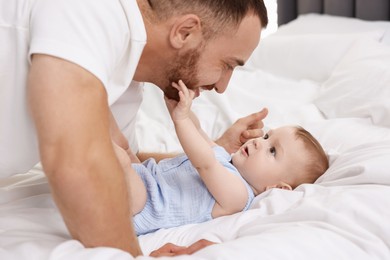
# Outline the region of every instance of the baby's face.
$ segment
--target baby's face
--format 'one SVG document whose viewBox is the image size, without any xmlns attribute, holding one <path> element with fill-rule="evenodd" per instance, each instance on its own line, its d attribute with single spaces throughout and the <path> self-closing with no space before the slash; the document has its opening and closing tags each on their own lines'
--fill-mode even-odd
<svg viewBox="0 0 390 260">
<path fill-rule="evenodd" d="M 231 156 L 233 164 L 238 170 L 242 176 L 256 191 L 256 193 L 260 193 L 266 190 L 270 186 L 277 184 L 281 182 L 290 183 L 295 179 L 303 166 L 307 157 L 307 152 L 302 141 L 295 134 L 297 129 L 293 127 L 287 126 L 271 130 L 262 137 L 250 140 L 243 144 L 239 150 Z"/>
</svg>

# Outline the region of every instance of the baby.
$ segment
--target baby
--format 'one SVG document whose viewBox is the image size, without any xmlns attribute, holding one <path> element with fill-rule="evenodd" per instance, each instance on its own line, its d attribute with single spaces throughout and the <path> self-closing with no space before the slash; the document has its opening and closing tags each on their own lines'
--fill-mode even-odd
<svg viewBox="0 0 390 260">
<path fill-rule="evenodd" d="M 205 133 L 191 111 L 192 101 L 196 93 L 185 86 L 183 82 L 172 84 L 179 92 L 180 101 L 165 99 L 169 112 L 174 124 L 177 135 L 185 154 L 177 157 L 162 160 L 157 164 L 153 158 L 141 163 L 133 163 L 132 166 L 143 182 L 128 183 L 133 194 L 132 198 L 146 198 L 134 209 L 134 224 L 138 235 L 155 231 L 161 228 L 168 228 L 187 224 L 204 222 L 221 216 L 233 214 L 248 209 L 253 198 L 257 195 L 271 188 L 278 188 L 291 190 L 303 183 L 312 183 L 328 169 L 328 159 L 322 147 L 312 135 L 301 127 L 289 126 L 280 127 L 269 131 L 263 137 L 250 140 L 243 144 L 239 150 L 231 155 L 226 152 L 222 147 L 216 145 Z"/>
</svg>

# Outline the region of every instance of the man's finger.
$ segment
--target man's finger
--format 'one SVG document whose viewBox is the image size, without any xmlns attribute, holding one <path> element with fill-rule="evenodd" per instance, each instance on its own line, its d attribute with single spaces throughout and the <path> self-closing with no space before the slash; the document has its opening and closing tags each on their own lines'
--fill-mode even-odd
<svg viewBox="0 0 390 260">
<path fill-rule="evenodd" d="M 265 134 L 264 133 L 262 129 L 251 129 L 249 130 L 243 131 L 240 137 L 240 142 L 243 143 L 244 143 L 250 139 L 261 137 Z"/>
<path fill-rule="evenodd" d="M 259 120 L 253 123 L 254 124 L 249 125 L 247 129 L 262 129 L 264 126 L 264 124 L 262 120 Z"/>
<path fill-rule="evenodd" d="M 177 255 L 186 254 L 192 254 L 210 245 L 216 244 L 217 243 L 204 239 L 202 239 L 194 243 L 188 247 L 184 249 L 177 251 Z"/>
<path fill-rule="evenodd" d="M 190 246 L 188 248 L 189 254 L 191 254 L 201 249 L 210 245 L 216 244 L 216 243 L 205 239 L 201 239 Z"/>
<path fill-rule="evenodd" d="M 268 113 L 268 109 L 267 108 L 263 108 L 261 111 L 251 114 L 245 117 L 240 119 L 242 122 L 243 120 L 245 124 L 249 126 L 250 125 L 256 124 L 257 122 L 261 121 L 266 117 Z"/>
<path fill-rule="evenodd" d="M 255 117 L 257 117 L 257 118 L 256 122 L 257 121 L 265 119 L 268 114 L 268 110 L 267 108 L 263 108 L 262 110 L 256 113 L 255 112 Z"/>
<path fill-rule="evenodd" d="M 151 252 L 150 255 L 151 256 L 155 257 L 162 256 L 171 256 L 176 254 L 176 252 L 183 250 L 184 250 L 188 247 L 180 246 L 171 243 L 167 243 L 158 249 Z"/>
</svg>

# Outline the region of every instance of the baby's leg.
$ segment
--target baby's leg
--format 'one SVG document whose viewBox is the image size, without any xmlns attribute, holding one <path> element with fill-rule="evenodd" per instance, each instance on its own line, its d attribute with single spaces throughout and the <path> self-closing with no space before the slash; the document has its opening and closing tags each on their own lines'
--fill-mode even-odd
<svg viewBox="0 0 390 260">
<path fill-rule="evenodd" d="M 146 188 L 141 178 L 135 171 L 131 166 L 131 163 L 129 155 L 126 151 L 114 143 L 113 142 L 114 149 L 117 157 L 125 173 L 125 178 L 126 178 L 129 202 L 131 206 L 132 215 L 139 213 L 144 207 L 146 203 L 147 197 L 147 193 Z"/>
<path fill-rule="evenodd" d="M 132 208 L 132 214 L 134 215 L 140 212 L 144 207 L 146 203 L 147 199 L 147 192 L 144 183 L 141 178 L 135 171 L 132 167 L 130 171 L 126 171 L 126 176 L 129 194 L 129 201 L 131 206 L 132 204 L 131 210 Z"/>
</svg>

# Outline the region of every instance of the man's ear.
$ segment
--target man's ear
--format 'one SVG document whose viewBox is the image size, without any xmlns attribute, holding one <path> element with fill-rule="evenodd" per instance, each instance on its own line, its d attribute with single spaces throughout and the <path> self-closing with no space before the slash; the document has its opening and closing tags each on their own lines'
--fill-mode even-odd
<svg viewBox="0 0 390 260">
<path fill-rule="evenodd" d="M 201 22 L 198 16 L 192 14 L 188 14 L 180 17 L 175 21 L 170 31 L 169 40 L 172 47 L 178 49 L 188 46 L 189 48 L 193 48 L 197 47 L 202 40 L 202 31 Z"/>
</svg>

